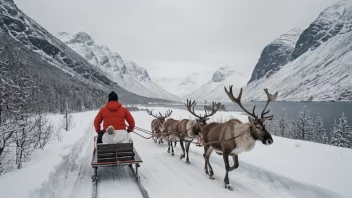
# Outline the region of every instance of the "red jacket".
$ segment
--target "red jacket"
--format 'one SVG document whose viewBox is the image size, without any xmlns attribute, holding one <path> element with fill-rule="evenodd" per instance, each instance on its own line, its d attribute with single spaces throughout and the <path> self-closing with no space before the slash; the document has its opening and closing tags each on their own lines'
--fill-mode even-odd
<svg viewBox="0 0 352 198">
<path fill-rule="evenodd" d="M 95 118 L 94 123 L 95 129 L 97 133 L 100 131 L 100 125 L 103 120 L 103 130 L 106 131 L 107 127 L 111 125 L 113 126 L 115 130 L 126 130 L 126 127 L 125 118 L 128 123 L 130 132 L 134 130 L 135 124 L 134 118 L 132 116 L 129 111 L 118 102 L 116 101 L 111 101 L 107 103 L 105 107 L 101 108 L 99 112 Z"/>
</svg>

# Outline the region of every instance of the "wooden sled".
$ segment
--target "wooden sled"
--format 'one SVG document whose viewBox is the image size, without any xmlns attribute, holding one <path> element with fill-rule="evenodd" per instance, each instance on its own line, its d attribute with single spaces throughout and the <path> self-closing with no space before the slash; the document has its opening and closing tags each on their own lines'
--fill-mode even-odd
<svg viewBox="0 0 352 198">
<path fill-rule="evenodd" d="M 97 198 L 97 193 L 98 173 L 97 169 L 100 167 L 113 167 L 124 166 L 128 165 L 133 172 L 143 196 L 143 197 L 147 198 L 148 194 L 145 190 L 140 183 L 140 177 L 138 174 L 138 169 L 143 161 L 142 160 L 134 148 L 132 143 L 128 143 L 106 144 L 96 144 L 96 137 L 94 137 L 94 147 L 92 159 L 91 164 L 92 168 L 94 168 L 94 175 L 92 176 L 93 186 L 93 198 Z M 135 168 L 132 166 L 135 165 Z"/>
</svg>

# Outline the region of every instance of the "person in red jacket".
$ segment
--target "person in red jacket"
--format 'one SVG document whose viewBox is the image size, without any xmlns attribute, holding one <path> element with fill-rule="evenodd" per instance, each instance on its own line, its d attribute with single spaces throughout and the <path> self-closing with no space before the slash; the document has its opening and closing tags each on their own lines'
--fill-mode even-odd
<svg viewBox="0 0 352 198">
<path fill-rule="evenodd" d="M 129 126 L 128 125 L 127 131 L 128 133 L 133 132 L 135 126 L 135 122 L 134 119 L 129 111 L 118 102 L 118 96 L 113 90 L 108 96 L 108 103 L 103 107 L 100 110 L 96 116 L 94 121 L 94 125 L 95 129 L 98 134 L 97 141 L 97 143 L 102 143 L 102 138 L 108 127 L 112 125 L 115 130 L 126 130 L 126 125 L 125 120 L 126 120 Z M 100 126 L 102 121 L 103 121 L 103 128 L 102 131 Z"/>
</svg>

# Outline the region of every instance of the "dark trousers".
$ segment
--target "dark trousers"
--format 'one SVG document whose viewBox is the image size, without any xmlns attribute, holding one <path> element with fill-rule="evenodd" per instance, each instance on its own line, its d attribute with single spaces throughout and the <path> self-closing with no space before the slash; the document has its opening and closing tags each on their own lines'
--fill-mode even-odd
<svg viewBox="0 0 352 198">
<path fill-rule="evenodd" d="M 97 140 L 97 144 L 102 143 L 103 143 L 102 140 L 102 138 L 104 133 L 105 132 L 101 131 L 98 133 Z"/>
</svg>

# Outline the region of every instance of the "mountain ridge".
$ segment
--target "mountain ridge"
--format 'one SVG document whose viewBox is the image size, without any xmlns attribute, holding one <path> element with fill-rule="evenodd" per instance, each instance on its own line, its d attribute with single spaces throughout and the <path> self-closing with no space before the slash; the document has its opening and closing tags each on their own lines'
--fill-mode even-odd
<svg viewBox="0 0 352 198">
<path fill-rule="evenodd" d="M 273 92 L 279 91 L 279 96 L 277 100 L 302 101 L 352 101 L 352 68 L 350 60 L 352 60 L 352 1 L 341 1 L 328 7 L 321 12 L 316 20 L 311 23 L 308 28 L 303 31 L 296 44 L 291 61 L 281 67 L 279 71 L 267 78 L 262 78 L 247 84 L 245 88 L 246 91 L 244 99 L 249 100 L 257 100 L 264 101 L 266 96 L 262 93 L 256 92 L 256 90 L 261 90 L 267 88 Z"/>
<path fill-rule="evenodd" d="M 108 90 L 114 90 L 120 93 L 122 101 L 145 103 L 158 101 L 161 102 L 167 102 L 167 100 L 143 97 L 128 91 L 118 85 L 105 76 L 100 70 L 92 65 L 81 56 L 46 30 L 20 10 L 12 0 L 0 0 L 0 33 L 5 36 L 9 40 L 8 43 L 12 43 L 16 42 L 20 44 L 21 47 L 29 49 L 30 51 L 25 50 L 29 57 L 36 57 L 32 53 L 38 54 L 41 59 L 46 61 L 48 66 L 59 68 L 65 73 L 82 82 L 89 82 L 94 83 L 96 87 L 100 89 L 104 92 L 108 92 Z M 57 83 L 59 83 L 59 79 L 55 79 Z"/>
<path fill-rule="evenodd" d="M 146 69 L 140 66 L 134 62 L 130 60 L 125 60 L 116 52 L 112 52 L 109 47 L 100 45 L 96 43 L 90 35 L 84 32 L 72 33 L 63 32 L 59 32 L 57 35 L 58 38 L 65 43 L 89 62 L 94 65 L 102 71 L 107 77 L 121 86 L 134 93 L 142 96 L 149 97 L 154 97 L 174 101 L 179 98 L 168 92 L 154 82 L 150 77 Z"/>
</svg>

